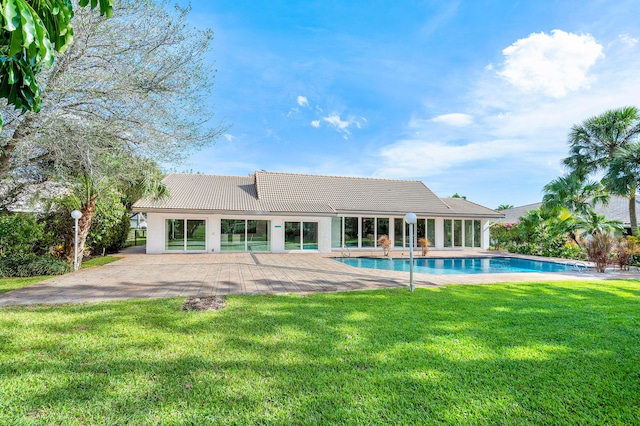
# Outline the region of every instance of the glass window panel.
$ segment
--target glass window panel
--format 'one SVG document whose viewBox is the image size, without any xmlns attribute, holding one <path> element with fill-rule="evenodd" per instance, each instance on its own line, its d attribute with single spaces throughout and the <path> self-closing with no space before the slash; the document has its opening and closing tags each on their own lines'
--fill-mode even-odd
<svg viewBox="0 0 640 426">
<path fill-rule="evenodd" d="M 342 247 L 342 218 L 338 217 L 333 217 L 331 225 L 331 248 L 338 248 Z"/>
<path fill-rule="evenodd" d="M 301 222 L 285 222 L 285 250 L 301 250 Z"/>
<path fill-rule="evenodd" d="M 444 247 L 452 247 L 453 239 L 453 233 L 452 222 L 454 221 L 445 218 L 444 223 Z"/>
<path fill-rule="evenodd" d="M 403 237 L 404 219 L 400 218 L 395 218 L 394 221 L 394 247 L 403 247 Z"/>
<path fill-rule="evenodd" d="M 479 220 L 474 220 L 474 247 L 481 247 L 481 242 L 482 232 L 481 221 Z"/>
<path fill-rule="evenodd" d="M 346 247 L 358 247 L 358 223 L 359 221 L 357 217 L 344 217 L 345 224 L 344 239 Z"/>
<path fill-rule="evenodd" d="M 453 234 L 454 240 L 454 247 L 462 247 L 462 220 L 454 220 L 454 230 Z"/>
<path fill-rule="evenodd" d="M 318 250 L 318 222 L 303 222 L 303 250 Z"/>
<path fill-rule="evenodd" d="M 422 238 L 427 238 L 426 235 L 426 226 L 425 224 L 426 220 L 424 219 L 417 219 L 416 228 L 417 236 L 416 234 L 417 239 Z"/>
<path fill-rule="evenodd" d="M 270 251 L 270 221 L 266 220 L 247 220 L 247 249 L 250 251 Z"/>
<path fill-rule="evenodd" d="M 389 238 L 389 219 L 387 218 L 378 218 L 377 221 L 377 239 L 378 239 L 384 235 L 385 235 Z M 376 244 L 377 246 L 377 241 Z"/>
<path fill-rule="evenodd" d="M 184 228 L 184 220 L 180 219 L 167 219 L 165 222 L 166 235 L 166 239 L 165 250 L 175 250 L 184 251 L 184 235 L 185 237 Z"/>
<path fill-rule="evenodd" d="M 221 247 L 221 251 L 245 251 L 245 227 L 246 221 L 238 219 L 221 219 L 221 238 L 220 243 Z"/>
<path fill-rule="evenodd" d="M 427 226 L 427 238 L 429 241 L 429 246 L 433 247 L 435 244 L 435 219 L 427 219 L 426 228 Z"/>
<path fill-rule="evenodd" d="M 206 224 L 205 220 L 193 220 L 189 219 L 187 222 L 187 229 L 186 227 L 187 235 L 187 250 L 199 250 L 206 251 Z"/>
<path fill-rule="evenodd" d="M 375 218 L 362 218 L 362 238 L 361 247 L 375 247 Z"/>
<path fill-rule="evenodd" d="M 409 230 L 410 226 L 408 222 L 407 224 L 405 221 L 405 240 L 404 247 L 409 247 L 410 243 L 410 234 Z M 417 242 L 414 237 L 414 239 L 413 244 L 414 242 L 414 247 L 416 246 Z M 415 232 L 415 225 L 414 227 L 414 234 Z"/>
<path fill-rule="evenodd" d="M 473 245 L 473 221 L 471 220 L 466 220 L 464 221 L 465 243 L 465 247 L 472 247 Z"/>
</svg>

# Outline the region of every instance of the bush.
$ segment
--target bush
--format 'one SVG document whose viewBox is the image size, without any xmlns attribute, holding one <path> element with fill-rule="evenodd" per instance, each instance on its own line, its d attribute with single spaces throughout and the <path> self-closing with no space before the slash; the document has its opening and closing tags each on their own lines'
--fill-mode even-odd
<svg viewBox="0 0 640 426">
<path fill-rule="evenodd" d="M 61 275 L 70 271 L 69 265 L 64 261 L 47 256 L 32 254 L 26 254 L 22 255 L 8 256 L 0 259 L 0 278 L 13 277 L 28 277 L 48 275 Z"/>
<path fill-rule="evenodd" d="M 38 222 L 34 215 L 17 213 L 0 216 L 0 256 L 5 256 L 22 255 L 34 253 L 46 253 L 48 246 L 45 241 L 47 236 L 44 230 L 44 225 Z"/>
<path fill-rule="evenodd" d="M 101 235 L 99 240 L 94 237 L 91 247 L 92 250 L 95 255 L 100 255 L 104 252 L 106 254 L 116 253 L 124 247 L 128 237 L 130 229 L 130 223 L 129 214 L 125 212 L 121 217 L 118 222 L 111 227 L 106 229 Z"/>
</svg>

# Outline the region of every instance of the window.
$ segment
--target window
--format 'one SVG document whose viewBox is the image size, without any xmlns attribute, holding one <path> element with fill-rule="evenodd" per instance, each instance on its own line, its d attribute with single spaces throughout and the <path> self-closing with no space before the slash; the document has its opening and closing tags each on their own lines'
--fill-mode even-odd
<svg viewBox="0 0 640 426">
<path fill-rule="evenodd" d="M 170 251 L 206 251 L 206 220 L 184 219 L 167 219 L 165 222 L 165 250 Z"/>
<path fill-rule="evenodd" d="M 453 221 L 449 219 L 445 219 L 444 222 L 444 247 L 452 247 L 453 243 L 453 230 L 452 223 Z"/>
<path fill-rule="evenodd" d="M 362 236 L 361 247 L 375 247 L 375 218 L 362 218 Z"/>
<path fill-rule="evenodd" d="M 481 221 L 479 220 L 474 220 L 474 230 L 473 247 L 475 247 L 479 248 L 483 245 L 481 243 L 482 235 L 482 228 Z"/>
<path fill-rule="evenodd" d="M 377 239 L 378 239 L 384 235 L 388 236 L 389 238 L 389 219 L 387 218 L 378 218 L 376 219 L 377 225 L 376 244 L 377 246 Z"/>
<path fill-rule="evenodd" d="M 342 217 L 333 217 L 331 224 L 331 248 L 342 248 Z"/>
<path fill-rule="evenodd" d="M 395 218 L 394 221 L 394 247 L 403 247 L 404 245 L 404 239 L 403 241 L 404 233 L 403 229 L 404 227 L 404 219 L 402 218 Z"/>
<path fill-rule="evenodd" d="M 270 221 L 266 220 L 225 219 L 221 219 L 221 226 L 220 247 L 221 251 L 270 251 Z"/>
<path fill-rule="evenodd" d="M 344 217 L 344 242 L 346 247 L 358 247 L 358 237 L 359 235 L 358 231 L 358 227 L 359 217 Z"/>
<path fill-rule="evenodd" d="M 454 220 L 454 231 L 453 233 L 454 247 L 462 247 L 462 220 Z"/>
<path fill-rule="evenodd" d="M 318 222 L 285 222 L 285 250 L 318 250 Z"/>
</svg>

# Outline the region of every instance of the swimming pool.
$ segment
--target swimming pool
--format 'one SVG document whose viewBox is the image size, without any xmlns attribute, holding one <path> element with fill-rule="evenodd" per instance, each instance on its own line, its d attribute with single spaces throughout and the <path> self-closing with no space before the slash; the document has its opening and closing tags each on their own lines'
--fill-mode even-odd
<svg viewBox="0 0 640 426">
<path fill-rule="evenodd" d="M 559 263 L 523 259 L 508 257 L 493 257 L 479 258 L 414 258 L 414 272 L 419 273 L 443 275 L 444 274 L 472 274 L 495 273 L 557 272 L 568 272 L 575 271 L 575 267 Z M 400 271 L 409 272 L 410 266 L 409 259 L 373 258 L 336 258 L 336 260 L 351 266 L 363 268 Z"/>
</svg>

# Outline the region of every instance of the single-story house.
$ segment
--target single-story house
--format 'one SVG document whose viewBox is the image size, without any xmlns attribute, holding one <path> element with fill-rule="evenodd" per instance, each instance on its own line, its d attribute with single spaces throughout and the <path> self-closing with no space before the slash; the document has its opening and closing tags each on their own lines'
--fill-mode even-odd
<svg viewBox="0 0 640 426">
<path fill-rule="evenodd" d="M 625 197 L 611 195 L 606 205 L 599 203 L 593 208 L 597 214 L 605 216 L 609 220 L 616 220 L 621 221 L 629 234 L 631 229 L 629 209 L 629 199 Z M 513 223 L 519 222 L 520 217 L 525 216 L 527 212 L 541 207 L 543 203 L 539 202 L 515 207 L 501 211 L 504 215 L 504 217 L 496 220 L 496 222 Z M 636 199 L 636 215 L 637 221 L 640 225 L 640 200 Z"/>
<path fill-rule="evenodd" d="M 161 200 L 142 199 L 133 204 L 134 211 L 146 213 L 147 221 L 147 253 L 204 252 L 326 252 L 377 248 L 377 238 L 387 234 L 395 248 L 407 248 L 409 244 L 409 228 L 404 219 L 405 213 L 414 212 L 418 218 L 414 231 L 415 242 L 424 236 L 435 249 L 487 249 L 489 245 L 489 222 L 504 217 L 501 213 L 460 198 L 439 198 L 420 181 L 379 179 L 282 173 L 258 171 L 247 176 L 224 176 L 193 174 L 170 174 L 162 181 L 169 189 L 169 196 Z"/>
</svg>

